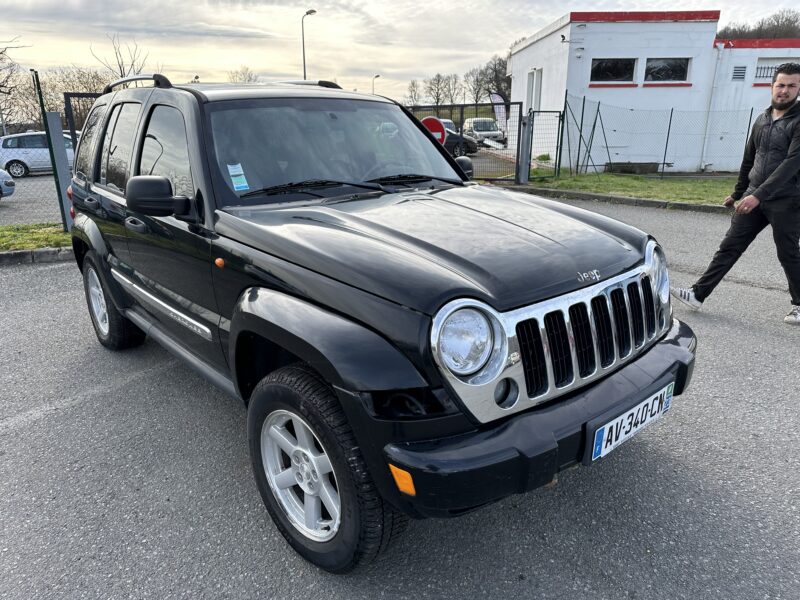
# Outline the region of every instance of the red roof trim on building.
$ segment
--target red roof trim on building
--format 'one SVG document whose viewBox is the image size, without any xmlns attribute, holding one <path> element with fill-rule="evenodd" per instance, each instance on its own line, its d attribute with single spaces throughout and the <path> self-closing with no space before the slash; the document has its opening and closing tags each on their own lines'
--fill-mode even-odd
<svg viewBox="0 0 800 600">
<path fill-rule="evenodd" d="M 800 38 L 783 38 L 767 39 L 763 38 L 747 39 L 725 39 L 715 38 L 714 45 L 721 43 L 727 48 L 800 48 Z"/>
<path fill-rule="evenodd" d="M 719 21 L 720 11 L 636 11 L 614 12 L 570 12 L 570 22 L 659 22 L 682 21 Z"/>
<path fill-rule="evenodd" d="M 638 83 L 591 83 L 587 86 L 590 88 L 633 88 L 638 87 Z"/>
<path fill-rule="evenodd" d="M 758 83 L 752 83 L 753 87 L 771 87 L 773 83 L 769 82 L 760 82 Z"/>
<path fill-rule="evenodd" d="M 647 82 L 643 83 L 643 87 L 692 87 L 693 83 L 679 82 Z"/>
</svg>

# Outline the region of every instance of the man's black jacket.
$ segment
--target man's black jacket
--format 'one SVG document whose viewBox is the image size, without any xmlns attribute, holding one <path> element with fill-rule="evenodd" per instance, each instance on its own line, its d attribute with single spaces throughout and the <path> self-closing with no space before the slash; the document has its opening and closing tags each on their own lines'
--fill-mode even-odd
<svg viewBox="0 0 800 600">
<path fill-rule="evenodd" d="M 800 102 L 796 102 L 781 118 L 773 121 L 771 108 L 760 114 L 754 124 L 745 151 L 733 197 L 736 201 L 746 195 L 754 195 L 762 202 L 771 202 L 792 199 L 800 201 Z"/>
</svg>

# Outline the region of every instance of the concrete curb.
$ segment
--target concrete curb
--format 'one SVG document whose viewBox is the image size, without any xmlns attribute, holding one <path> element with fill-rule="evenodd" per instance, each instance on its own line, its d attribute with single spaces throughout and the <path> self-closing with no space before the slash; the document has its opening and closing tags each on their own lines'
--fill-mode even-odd
<svg viewBox="0 0 800 600">
<path fill-rule="evenodd" d="M 72 247 L 64 247 L 62 248 L 44 248 L 32 250 L 24 250 L 0 252 L 0 267 L 24 264 L 64 262 L 74 260 L 74 253 Z"/>
<path fill-rule="evenodd" d="M 594 201 L 607 203 L 686 211 L 728 215 L 732 214 L 733 209 L 718 205 L 698 204 L 642 198 L 638 198 L 569 190 L 564 190 L 518 185 L 507 185 L 502 187 L 516 191 L 558 199 L 558 198 Z"/>
</svg>

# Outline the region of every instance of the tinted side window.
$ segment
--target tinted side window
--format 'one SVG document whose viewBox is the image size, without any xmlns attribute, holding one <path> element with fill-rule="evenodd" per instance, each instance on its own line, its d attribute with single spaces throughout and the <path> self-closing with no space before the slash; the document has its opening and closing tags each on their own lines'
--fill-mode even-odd
<svg viewBox="0 0 800 600">
<path fill-rule="evenodd" d="M 111 139 L 117 119 L 122 105 L 118 105 L 113 108 L 107 124 L 103 140 L 103 145 L 100 157 L 100 163 L 99 168 L 95 173 L 96 181 L 104 186 L 107 182 L 107 174 L 108 156 L 111 143 Z"/>
<path fill-rule="evenodd" d="M 174 195 L 181 196 L 193 197 L 194 193 L 189 160 L 187 139 L 184 120 L 182 115 L 177 109 L 166 106 L 156 106 L 151 113 L 144 140 L 140 164 L 139 174 L 146 175 L 156 175 L 168 177 L 172 183 Z"/>
<path fill-rule="evenodd" d="M 8 138 L 4 140 L 3 141 L 2 147 L 5 148 L 18 148 L 19 146 L 19 138 L 13 137 L 15 138 Z"/>
<path fill-rule="evenodd" d="M 133 103 L 127 103 L 122 105 L 111 139 L 108 158 L 106 184 L 111 188 L 124 192 L 129 173 L 128 169 L 133 147 L 133 140 L 137 124 L 140 105 Z"/>
<path fill-rule="evenodd" d="M 86 181 L 87 174 L 91 172 L 91 154 L 95 135 L 101 122 L 106 110 L 106 106 L 102 105 L 95 108 L 89 116 L 84 126 L 82 135 L 79 142 L 78 151 L 75 159 L 74 168 L 76 177 Z"/>
<path fill-rule="evenodd" d="M 37 149 L 47 148 L 47 143 L 45 135 L 29 135 L 22 138 L 24 148 Z"/>
</svg>

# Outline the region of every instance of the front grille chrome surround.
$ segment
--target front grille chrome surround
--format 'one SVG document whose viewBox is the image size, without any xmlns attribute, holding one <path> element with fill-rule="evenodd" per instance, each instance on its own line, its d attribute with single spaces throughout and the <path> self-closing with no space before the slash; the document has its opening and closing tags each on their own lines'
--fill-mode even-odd
<svg viewBox="0 0 800 600">
<path fill-rule="evenodd" d="M 658 245 L 652 241 L 648 244 L 644 263 L 630 271 L 593 285 L 552 299 L 501 314 L 483 303 L 472 299 L 456 300 L 445 305 L 435 316 L 431 333 L 431 344 L 434 358 L 448 384 L 478 421 L 485 423 L 532 407 L 576 390 L 614 371 L 643 353 L 663 336 L 671 323 L 669 299 L 663 306 L 658 293 L 653 254 Z M 445 367 L 439 355 L 438 337 L 445 320 L 455 311 L 467 307 L 481 310 L 495 326 L 495 337 L 502 352 L 477 373 L 466 377 L 457 377 Z M 513 379 L 519 392 L 517 402 L 494 402 L 495 390 L 501 379 Z"/>
</svg>

